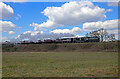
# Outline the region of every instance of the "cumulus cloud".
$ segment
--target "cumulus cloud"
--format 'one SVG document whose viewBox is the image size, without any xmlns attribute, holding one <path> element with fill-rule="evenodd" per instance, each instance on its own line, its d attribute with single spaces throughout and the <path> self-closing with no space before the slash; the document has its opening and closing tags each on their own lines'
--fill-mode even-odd
<svg viewBox="0 0 120 79">
<path fill-rule="evenodd" d="M 0 31 L 5 32 L 11 31 L 16 29 L 16 25 L 14 24 L 10 21 L 0 21 Z"/>
<path fill-rule="evenodd" d="M 14 13 L 13 8 L 12 8 L 8 5 L 4 4 L 6 3 L 0 2 L 0 19 L 8 19 L 13 16 Z"/>
<path fill-rule="evenodd" d="M 80 33 L 81 31 L 82 30 L 78 27 L 74 27 L 74 28 L 70 30 L 68 29 L 57 29 L 50 32 L 52 33 L 61 34 L 59 33 L 66 34 L 64 33 L 75 34 L 73 35 Z"/>
<path fill-rule="evenodd" d="M 14 38 L 16 39 L 11 39 L 11 42 L 19 42 L 25 40 L 23 39 L 28 39 L 30 41 L 37 41 L 39 37 L 39 35 L 43 34 L 43 31 L 27 31 L 25 32 L 24 32 L 16 37 Z"/>
<path fill-rule="evenodd" d="M 71 2 L 63 4 L 61 7 L 48 7 L 45 9 L 44 10 L 42 13 L 49 18 L 48 19 L 45 23 L 44 21 L 42 24 L 33 23 L 29 25 L 32 26 L 34 26 L 36 31 L 36 29 L 38 29 L 45 28 L 43 27 L 50 28 L 54 28 L 60 26 L 75 25 L 77 25 L 81 23 L 90 22 L 95 22 L 97 21 L 106 19 L 106 15 L 105 14 L 106 12 L 104 8 L 100 8 L 100 7 L 94 5 L 92 2 L 88 1 L 73 1 Z"/>
<path fill-rule="evenodd" d="M 10 34 L 16 34 L 14 33 L 16 32 L 12 31 L 7 32 Z"/>
<path fill-rule="evenodd" d="M 42 34 L 44 32 L 42 31 L 27 31 L 22 34 L 31 34 L 29 35 L 34 36 L 38 34 Z"/>
<path fill-rule="evenodd" d="M 119 23 L 118 19 L 114 19 L 116 20 L 109 20 L 102 22 L 100 21 L 96 22 L 92 22 L 84 23 L 83 26 L 83 30 L 85 31 L 89 31 L 96 30 L 101 28 L 108 29 L 106 30 L 110 33 L 118 33 L 118 22 L 120 25 L 120 21 Z"/>
</svg>

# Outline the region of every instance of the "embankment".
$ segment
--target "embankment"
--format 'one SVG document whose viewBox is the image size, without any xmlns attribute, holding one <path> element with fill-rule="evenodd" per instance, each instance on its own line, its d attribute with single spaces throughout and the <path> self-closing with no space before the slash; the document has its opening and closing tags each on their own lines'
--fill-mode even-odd
<svg viewBox="0 0 120 79">
<path fill-rule="evenodd" d="M 114 52 L 118 51 L 118 42 L 106 42 L 100 43 L 100 42 L 98 43 L 68 43 L 54 44 L 26 44 L 12 45 L 3 45 L 2 47 L 2 51 L 5 52 L 92 52 L 107 51 L 112 51 L 110 52 L 116 51 Z"/>
</svg>

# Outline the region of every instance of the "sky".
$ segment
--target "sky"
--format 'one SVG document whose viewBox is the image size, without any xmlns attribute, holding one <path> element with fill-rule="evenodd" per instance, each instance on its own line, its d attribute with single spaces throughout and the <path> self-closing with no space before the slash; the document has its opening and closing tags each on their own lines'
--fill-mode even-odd
<svg viewBox="0 0 120 79">
<path fill-rule="evenodd" d="M 116 4 L 116 3 L 101 2 L 81 1 L 71 1 L 69 2 L 21 2 L 0 2 L 0 9 L 3 11 L 0 11 L 0 21 L 2 29 L 3 30 L 0 30 L 2 33 L 2 40 L 15 40 L 13 41 L 20 39 L 18 40 L 28 39 L 32 40 L 46 38 L 58 38 L 62 36 L 70 36 L 74 35 L 83 36 L 87 33 L 94 30 L 98 29 L 103 28 L 107 29 L 109 33 L 115 33 L 117 38 L 118 36 L 118 7 Z"/>
</svg>

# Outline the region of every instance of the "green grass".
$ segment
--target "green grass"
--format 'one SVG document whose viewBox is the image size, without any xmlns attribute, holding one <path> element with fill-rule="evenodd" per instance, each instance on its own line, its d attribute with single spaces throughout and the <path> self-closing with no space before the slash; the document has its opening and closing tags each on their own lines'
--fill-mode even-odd
<svg viewBox="0 0 120 79">
<path fill-rule="evenodd" d="M 3 71 L 2 73 L 3 77 L 85 77 L 89 76 L 104 77 L 116 77 L 118 73 L 118 68 L 117 64 L 118 56 L 116 52 L 80 52 L 57 52 L 59 53 L 51 52 L 33 52 L 29 53 L 31 52 L 22 53 L 24 52 L 20 52 L 18 53 L 3 53 Z"/>
</svg>

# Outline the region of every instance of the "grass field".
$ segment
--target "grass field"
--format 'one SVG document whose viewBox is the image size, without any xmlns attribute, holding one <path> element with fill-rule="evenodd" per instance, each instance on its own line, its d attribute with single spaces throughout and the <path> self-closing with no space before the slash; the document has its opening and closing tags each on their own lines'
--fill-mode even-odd
<svg viewBox="0 0 120 79">
<path fill-rule="evenodd" d="M 3 53 L 3 71 L 2 73 L 3 77 L 85 77 L 89 76 L 104 77 L 116 77 L 118 73 L 118 65 L 117 67 L 118 61 L 118 57 L 117 52 L 81 52 L 45 52 L 30 52 L 22 53 L 24 52 L 21 52 L 17 53 Z"/>
</svg>

